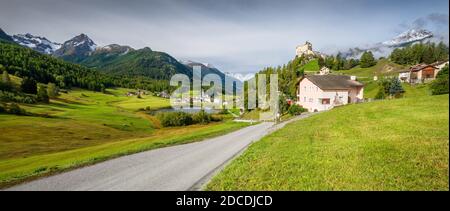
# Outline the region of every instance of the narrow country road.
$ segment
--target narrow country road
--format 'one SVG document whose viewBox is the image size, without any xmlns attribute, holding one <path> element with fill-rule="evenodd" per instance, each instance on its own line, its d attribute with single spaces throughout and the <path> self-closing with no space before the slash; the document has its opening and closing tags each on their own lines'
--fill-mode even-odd
<svg viewBox="0 0 450 211">
<path fill-rule="evenodd" d="M 293 121 L 310 116 L 310 114 L 305 114 L 288 121 L 277 125 L 265 122 L 252 126 L 218 137 L 199 142 L 158 149 L 117 158 L 94 165 L 86 167 L 12 187 L 8 190 L 16 191 L 23 190 L 53 191 L 106 190 L 200 190 L 205 183 L 230 160 L 240 154 L 247 146 L 253 142 Z"/>
</svg>

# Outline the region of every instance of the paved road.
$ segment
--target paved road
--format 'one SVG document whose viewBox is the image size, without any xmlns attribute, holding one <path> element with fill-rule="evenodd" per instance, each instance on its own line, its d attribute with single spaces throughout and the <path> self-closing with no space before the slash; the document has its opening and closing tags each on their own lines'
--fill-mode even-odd
<svg viewBox="0 0 450 211">
<path fill-rule="evenodd" d="M 53 176 L 37 180 L 10 188 L 9 190 L 58 190 L 62 191 L 71 190 L 187 190 L 198 190 L 218 171 L 229 161 L 247 148 L 247 146 L 253 142 L 258 140 L 269 133 L 282 127 L 287 123 L 298 119 L 306 117 L 310 115 L 303 115 L 293 120 L 280 124 L 274 126 L 273 123 L 263 123 L 248 127 L 242 129 L 229 134 L 199 142 L 163 148 L 135 154 L 118 158 Z"/>
</svg>

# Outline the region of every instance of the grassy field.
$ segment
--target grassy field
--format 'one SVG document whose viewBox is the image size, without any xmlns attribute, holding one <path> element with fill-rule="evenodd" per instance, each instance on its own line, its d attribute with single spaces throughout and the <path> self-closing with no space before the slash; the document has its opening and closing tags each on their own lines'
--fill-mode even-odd
<svg viewBox="0 0 450 211">
<path fill-rule="evenodd" d="M 428 84 L 425 84 L 411 85 L 407 83 L 402 83 L 402 86 L 405 91 L 404 96 L 406 98 L 415 97 L 419 97 L 431 95 L 431 91 L 429 88 Z M 364 98 L 375 98 L 376 94 L 377 94 L 380 87 L 377 81 L 372 81 L 370 82 L 365 82 L 364 93 Z"/>
<path fill-rule="evenodd" d="M 398 73 L 403 70 L 407 69 L 407 67 L 400 65 L 394 63 L 389 61 L 386 59 L 382 59 L 378 61 L 376 65 L 368 68 L 362 68 L 358 66 L 349 70 L 346 70 L 334 71 L 335 74 L 353 75 L 363 82 L 372 81 L 374 76 L 376 76 L 379 78 L 386 76 L 398 76 Z"/>
<path fill-rule="evenodd" d="M 245 123 L 237 123 L 227 120 L 206 125 L 194 125 L 186 127 L 162 128 L 154 117 L 136 110 L 149 106 L 153 109 L 169 107 L 168 99 L 144 95 L 141 100 L 135 97 L 128 97 L 124 94 L 133 90 L 121 89 L 108 89 L 106 94 L 76 89 L 63 94 L 49 104 L 19 105 L 28 111 L 41 116 L 21 116 L 0 114 L 0 187 L 33 177 L 40 176 L 88 164 L 123 155 L 166 146 L 191 142 L 233 131 L 249 125 Z"/>
<path fill-rule="evenodd" d="M 449 95 L 429 96 L 380 101 L 370 103 L 351 105 L 338 108 L 292 123 L 254 144 L 240 157 L 235 160 L 210 182 L 207 186 L 206 190 L 445 190 L 449 191 Z"/>
<path fill-rule="evenodd" d="M 306 72 L 314 72 L 314 73 L 319 71 L 320 69 L 320 65 L 319 67 L 318 61 L 319 60 L 315 59 L 307 63 L 302 67 L 301 68 Z"/>
</svg>

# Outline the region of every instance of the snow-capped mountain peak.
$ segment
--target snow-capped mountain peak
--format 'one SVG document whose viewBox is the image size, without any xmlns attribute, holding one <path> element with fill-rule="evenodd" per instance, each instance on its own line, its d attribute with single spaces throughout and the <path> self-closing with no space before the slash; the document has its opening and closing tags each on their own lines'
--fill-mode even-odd
<svg viewBox="0 0 450 211">
<path fill-rule="evenodd" d="M 81 34 L 63 43 L 62 47 L 56 51 L 55 50 L 55 55 L 58 56 L 84 56 L 88 55 L 96 50 L 97 46 L 88 36 L 84 34 Z"/>
<path fill-rule="evenodd" d="M 45 54 L 53 54 L 57 49 L 61 48 L 62 44 L 50 41 L 46 38 L 45 37 L 35 36 L 29 33 L 25 33 L 27 34 L 21 34 L 13 35 L 13 40 L 20 45 L 31 48 L 32 49 Z"/>
<path fill-rule="evenodd" d="M 92 51 L 94 51 L 97 47 L 97 46 L 88 36 L 84 34 L 81 34 L 64 43 L 64 46 L 70 46 L 79 47 L 79 46 L 83 47 L 87 47 Z"/>
<path fill-rule="evenodd" d="M 411 29 L 407 31 L 402 33 L 391 40 L 383 42 L 384 45 L 391 46 L 399 46 L 407 44 L 418 41 L 420 41 L 433 36 L 432 32 L 428 31 L 424 29 Z"/>
<path fill-rule="evenodd" d="M 256 75 L 253 73 L 234 73 L 226 72 L 225 74 L 230 77 L 234 78 L 242 82 L 247 81 L 253 78 Z"/>
</svg>

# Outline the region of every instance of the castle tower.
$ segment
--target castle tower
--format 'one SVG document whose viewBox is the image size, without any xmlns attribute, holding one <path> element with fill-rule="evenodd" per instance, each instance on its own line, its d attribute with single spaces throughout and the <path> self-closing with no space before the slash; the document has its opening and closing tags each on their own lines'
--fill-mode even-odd
<svg viewBox="0 0 450 211">
<path fill-rule="evenodd" d="M 305 55 L 315 55 L 314 50 L 313 52 L 312 44 L 310 42 L 306 41 L 304 45 L 301 45 L 297 46 L 296 51 L 296 56 L 299 57 Z"/>
</svg>

